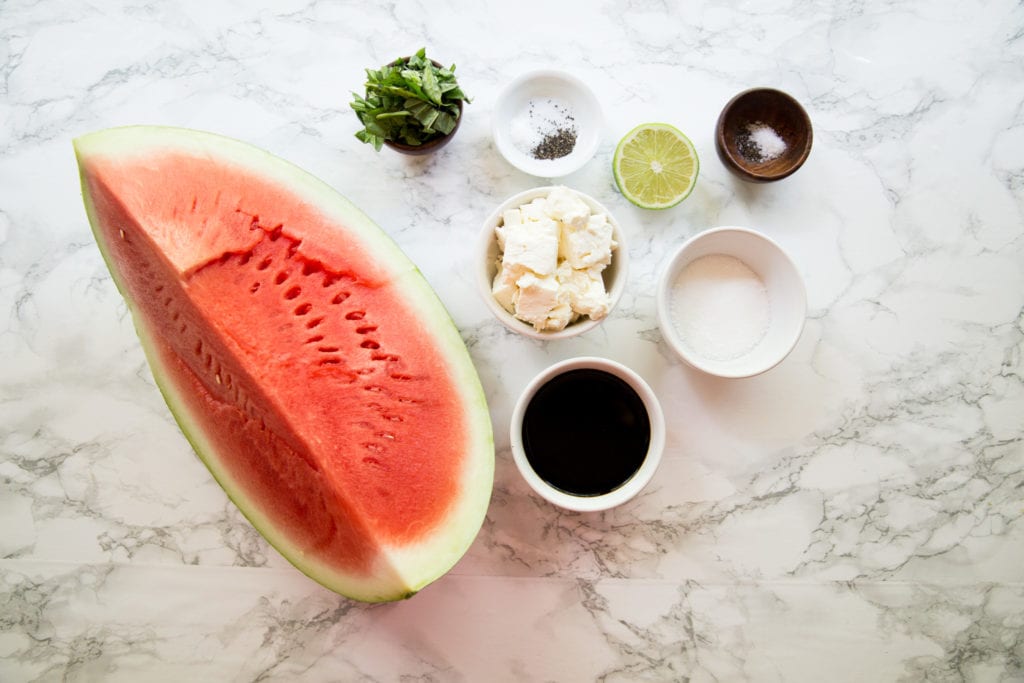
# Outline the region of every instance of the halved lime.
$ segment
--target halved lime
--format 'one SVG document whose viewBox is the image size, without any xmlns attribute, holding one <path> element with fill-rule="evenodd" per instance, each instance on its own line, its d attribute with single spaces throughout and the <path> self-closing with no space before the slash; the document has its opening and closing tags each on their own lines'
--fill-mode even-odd
<svg viewBox="0 0 1024 683">
<path fill-rule="evenodd" d="M 678 204 L 691 193 L 696 183 L 699 169 L 699 160 L 693 144 L 681 131 L 671 125 L 660 123 L 646 123 L 638 126 L 623 137 L 616 148 L 613 160 L 613 173 L 618 188 L 626 198 L 639 207 L 649 209 L 666 209 Z"/>
</svg>

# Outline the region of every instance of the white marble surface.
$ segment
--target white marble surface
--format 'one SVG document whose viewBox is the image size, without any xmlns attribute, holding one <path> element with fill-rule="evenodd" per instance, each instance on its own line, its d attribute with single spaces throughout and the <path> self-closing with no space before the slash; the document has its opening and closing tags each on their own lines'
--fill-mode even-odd
<svg viewBox="0 0 1024 683">
<path fill-rule="evenodd" d="M 0 680 L 617 681 L 1023 681 L 1024 670 L 1024 6 L 1009 0 L 929 0 L 849 2 L 394 2 L 96 2 L 0 1 L 0 434 Z M 122 302 L 91 239 L 80 197 L 70 140 L 77 133 L 127 123 L 162 123 L 213 130 L 265 147 L 322 177 L 370 214 L 421 267 L 460 327 L 486 387 L 498 443 L 494 499 L 476 544 L 450 574 L 408 601 L 378 607 L 352 603 L 318 587 L 273 552 L 235 510 L 192 453 L 157 393 Z M 530 67 L 564 67 L 598 91 L 607 119 L 606 139 L 594 160 L 564 182 L 592 194 L 615 212 L 627 233 L 632 262 L 628 292 L 609 321 L 580 339 L 545 344 L 514 336 L 490 317 L 472 286 L 471 248 L 483 217 L 504 197 L 542 182 L 511 169 L 496 153 L 489 135 L 490 108 L 502 83 Z M 512 464 L 506 432 L 513 400 L 534 373 L 556 360 L 586 354 L 610 357 L 634 368 L 655 387 L 671 424 L 664 464 L 642 498 L 606 514 L 565 514 L 531 495 Z M 686 369 L 664 346 L 654 318 L 654 281 L 672 249 L 695 232 L 721 223 L 759 227 L 792 252 L 809 286 L 809 322 L 793 355 L 769 374 L 743 381 L 719 381 Z M 413 160 L 359 144 L 347 102 L 364 69 L 423 45 L 440 61 L 453 62 L 472 101 L 456 141 L 432 158 Z M 805 104 L 815 125 L 815 146 L 803 170 L 774 186 L 747 186 L 729 176 L 714 154 L 711 132 L 722 104 L 754 84 L 781 87 Z M 617 193 L 609 169 L 614 142 L 637 122 L 670 121 L 692 136 L 703 161 L 699 185 L 686 203 L 660 214 L 635 209 Z"/>
</svg>

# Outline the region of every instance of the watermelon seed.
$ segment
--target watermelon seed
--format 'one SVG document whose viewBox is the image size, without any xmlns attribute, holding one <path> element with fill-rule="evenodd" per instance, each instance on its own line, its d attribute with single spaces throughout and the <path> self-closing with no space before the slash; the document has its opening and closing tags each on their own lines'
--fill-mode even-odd
<svg viewBox="0 0 1024 683">
<path fill-rule="evenodd" d="M 271 265 L 272 261 L 272 257 L 266 256 L 257 266 L 257 270 L 265 270 Z"/>
<path fill-rule="evenodd" d="M 208 354 L 206 354 L 205 359 L 205 367 L 208 369 L 212 367 L 212 355 Z"/>
<path fill-rule="evenodd" d="M 390 440 L 395 440 L 396 436 L 392 433 L 384 431 L 375 433 L 378 437 Z"/>
<path fill-rule="evenodd" d="M 365 311 L 353 311 L 346 314 L 345 318 L 349 320 L 362 320 L 365 316 Z"/>
<path fill-rule="evenodd" d="M 357 370 L 356 373 L 359 375 L 368 375 L 374 373 L 375 369 L 371 367 L 364 367 Z"/>
<path fill-rule="evenodd" d="M 252 249 L 248 251 L 243 253 L 239 255 L 239 260 L 241 265 L 246 265 L 251 259 L 253 255 Z"/>
<path fill-rule="evenodd" d="M 339 293 L 332 299 L 331 304 L 339 304 L 345 301 L 351 295 L 347 292 L 342 292 Z"/>
<path fill-rule="evenodd" d="M 250 287 L 250 293 L 254 294 L 259 290 L 261 283 L 257 281 L 253 283 Z"/>
<path fill-rule="evenodd" d="M 366 326 L 361 326 L 356 329 L 357 334 L 366 334 L 377 330 L 377 325 L 364 325 Z"/>
<path fill-rule="evenodd" d="M 280 238 L 282 234 L 282 230 L 283 226 L 278 225 L 268 233 L 268 237 L 270 241 L 275 241 Z"/>
<path fill-rule="evenodd" d="M 175 322 L 179 319 L 180 315 L 179 311 L 175 311 L 172 315 L 172 321 Z"/>
<path fill-rule="evenodd" d="M 371 360 L 378 361 L 396 361 L 400 359 L 397 355 L 386 353 L 375 353 L 371 355 Z"/>
<path fill-rule="evenodd" d="M 123 229 L 119 229 L 119 235 L 122 240 L 126 239 L 125 238 L 125 232 Z"/>
<path fill-rule="evenodd" d="M 324 318 L 322 317 L 318 317 L 308 321 L 306 325 L 307 329 L 312 329 L 318 326 L 323 322 Z"/>
<path fill-rule="evenodd" d="M 382 389 L 381 387 L 376 385 L 372 385 L 364 387 L 365 390 L 370 392 L 379 393 L 383 390 Z"/>
<path fill-rule="evenodd" d="M 297 252 L 302 240 L 294 240 L 289 246 L 286 254 L 286 258 L 289 259 L 293 258 Z M 281 230 L 280 226 L 277 230 Z"/>
<path fill-rule="evenodd" d="M 303 266 L 302 273 L 305 276 L 310 276 L 321 269 L 320 263 L 311 261 L 306 261 Z"/>
<path fill-rule="evenodd" d="M 313 343 L 321 341 L 324 339 L 324 335 L 315 335 L 307 339 L 305 343 Z"/>
<path fill-rule="evenodd" d="M 216 375 L 215 373 L 215 380 L 218 385 L 222 384 L 222 380 L 221 376 L 218 372 Z"/>
<path fill-rule="evenodd" d="M 278 285 L 283 283 L 288 278 L 289 274 L 287 271 L 280 271 L 275 277 L 274 283 Z"/>
<path fill-rule="evenodd" d="M 385 451 L 384 447 L 379 444 L 368 442 L 363 444 L 364 448 L 372 452 L 377 453 L 381 453 Z"/>
<path fill-rule="evenodd" d="M 197 356 L 201 355 L 202 353 L 203 344 L 201 339 L 197 341 L 194 351 Z"/>
<path fill-rule="evenodd" d="M 401 381 L 408 381 L 414 378 L 410 375 L 401 373 L 394 373 L 389 376 L 393 379 Z M 410 402 L 401 399 L 403 403 L 404 402 Z"/>
<path fill-rule="evenodd" d="M 363 463 L 374 466 L 381 466 L 381 462 L 377 459 L 369 456 L 363 458 Z"/>
<path fill-rule="evenodd" d="M 340 348 L 336 346 L 322 346 L 318 347 L 318 351 L 324 353 L 334 353 L 339 352 Z"/>
<path fill-rule="evenodd" d="M 291 300 L 297 298 L 301 292 L 301 288 L 298 286 L 292 286 L 285 294 L 285 298 Z"/>
<path fill-rule="evenodd" d="M 294 311 L 295 316 L 302 316 L 308 314 L 312 309 L 312 304 L 307 302 L 298 306 Z"/>
<path fill-rule="evenodd" d="M 359 345 L 363 348 L 370 349 L 380 349 L 380 344 L 373 340 L 365 340 Z"/>
<path fill-rule="evenodd" d="M 323 366 L 332 365 L 337 365 L 341 363 L 340 359 L 336 358 L 325 358 L 320 360 L 319 365 Z"/>
</svg>

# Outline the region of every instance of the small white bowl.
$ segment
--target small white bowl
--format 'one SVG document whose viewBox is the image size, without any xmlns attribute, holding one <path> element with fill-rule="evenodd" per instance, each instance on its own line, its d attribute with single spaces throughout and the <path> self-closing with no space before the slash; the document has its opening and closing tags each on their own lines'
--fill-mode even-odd
<svg viewBox="0 0 1024 683">
<path fill-rule="evenodd" d="M 526 73 L 514 79 L 498 95 L 493 114 L 493 137 L 500 154 L 512 165 L 525 173 L 544 178 L 558 178 L 577 171 L 593 157 L 601 141 L 603 118 L 600 105 L 593 93 L 582 81 L 566 73 L 553 70 L 541 70 Z M 516 126 L 521 125 L 528 112 L 531 101 L 540 102 L 551 100 L 567 107 L 571 112 L 576 130 L 576 141 L 572 152 L 558 159 L 539 159 L 517 145 Z"/>
<path fill-rule="evenodd" d="M 657 295 L 657 309 L 660 327 L 664 338 L 678 355 L 691 366 L 712 375 L 728 378 L 750 377 L 767 371 L 782 361 L 794 347 L 802 332 L 806 316 L 806 289 L 798 270 L 792 260 L 776 242 L 758 231 L 740 227 L 719 227 L 699 233 L 685 242 L 674 255 L 660 277 Z M 710 255 L 732 256 L 742 262 L 759 277 L 767 293 L 769 312 L 763 335 L 748 349 L 734 357 L 712 357 L 683 335 L 675 298 L 680 294 L 674 286 L 680 274 L 694 261 Z"/>
<path fill-rule="evenodd" d="M 543 186 L 518 193 L 505 200 L 485 220 L 479 237 L 476 251 L 477 271 L 476 277 L 478 289 L 486 305 L 499 321 L 511 330 L 535 339 L 546 340 L 564 339 L 581 334 L 599 325 L 606 317 L 596 321 L 585 316 L 558 331 L 537 331 L 532 325 L 517 318 L 502 307 L 492 294 L 492 285 L 497 272 L 496 260 L 499 252 L 495 230 L 505 211 L 528 203 L 536 198 L 545 196 L 557 186 Z M 611 262 L 602 273 L 605 287 L 610 299 L 609 316 L 621 297 L 626 285 L 628 265 L 628 251 L 619 225 L 612 214 L 599 202 L 587 194 L 573 190 L 595 213 L 604 213 L 613 229 L 613 238 L 618 246 L 612 253 Z"/>
<path fill-rule="evenodd" d="M 522 476 L 535 492 L 549 502 L 565 509 L 582 512 L 589 512 L 606 510 L 625 503 L 637 495 L 648 484 L 658 468 L 664 450 L 666 425 L 660 403 L 650 386 L 636 373 L 622 364 L 606 359 L 594 357 L 579 357 L 554 364 L 536 376 L 524 390 L 517 401 L 511 417 L 510 430 L 511 445 L 514 461 Z M 576 369 L 595 369 L 603 371 L 621 379 L 633 389 L 644 404 L 650 423 L 650 439 L 648 449 L 640 468 L 622 485 L 605 494 L 589 496 L 573 495 L 553 486 L 540 477 L 530 464 L 525 451 L 523 441 L 523 421 L 527 408 L 539 389 L 556 376 Z"/>
</svg>

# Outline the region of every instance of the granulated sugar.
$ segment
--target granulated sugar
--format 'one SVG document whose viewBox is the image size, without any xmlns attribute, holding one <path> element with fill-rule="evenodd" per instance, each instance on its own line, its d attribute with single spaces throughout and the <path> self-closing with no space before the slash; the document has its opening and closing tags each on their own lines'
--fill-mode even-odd
<svg viewBox="0 0 1024 683">
<path fill-rule="evenodd" d="M 699 258 L 687 265 L 677 276 L 672 285 L 670 308 L 675 327 L 683 341 L 694 353 L 709 360 L 722 361 L 737 359 L 754 349 L 767 332 L 771 316 L 770 303 L 766 288 L 759 276 L 742 261 L 732 256 L 714 254 Z"/>
</svg>

